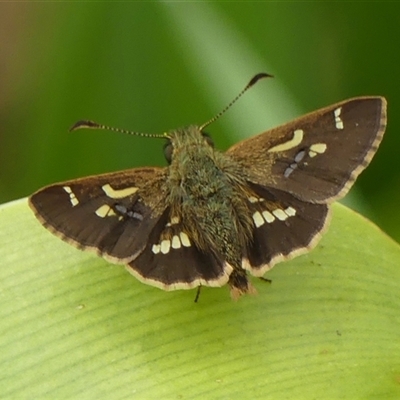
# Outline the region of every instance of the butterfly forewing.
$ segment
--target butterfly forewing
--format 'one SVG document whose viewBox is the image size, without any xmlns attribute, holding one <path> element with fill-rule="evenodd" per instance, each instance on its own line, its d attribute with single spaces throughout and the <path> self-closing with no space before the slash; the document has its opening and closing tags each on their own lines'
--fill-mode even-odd
<svg viewBox="0 0 400 400">
<path fill-rule="evenodd" d="M 348 100 L 311 113 L 286 124 L 244 141 L 232 147 L 227 152 L 247 168 L 250 180 L 263 186 L 274 187 L 291 193 L 300 199 L 315 203 L 328 203 L 345 195 L 361 171 L 367 166 L 378 147 L 383 135 L 386 123 L 386 100 L 380 97 L 362 97 Z"/>
<path fill-rule="evenodd" d="M 43 188 L 31 196 L 30 205 L 38 218 L 48 229 L 66 241 L 82 249 L 92 250 L 113 262 L 128 262 L 136 257 L 146 246 L 148 237 L 165 209 L 165 169 L 159 168 L 143 168 L 89 177 L 56 184 Z"/>
</svg>

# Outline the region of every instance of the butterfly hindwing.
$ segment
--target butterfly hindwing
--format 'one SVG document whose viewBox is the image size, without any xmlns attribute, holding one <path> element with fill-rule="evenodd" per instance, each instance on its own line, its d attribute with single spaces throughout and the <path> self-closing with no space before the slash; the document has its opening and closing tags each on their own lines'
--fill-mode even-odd
<svg viewBox="0 0 400 400">
<path fill-rule="evenodd" d="M 230 148 L 227 152 L 248 170 L 250 180 L 260 185 L 273 187 L 293 194 L 302 200 L 317 203 L 329 203 L 345 195 L 358 175 L 369 163 L 376 151 L 382 138 L 386 123 L 386 100 L 381 97 L 360 97 L 341 102 L 306 115 L 286 124 L 263 133 L 255 137 L 245 140 Z"/>
<path fill-rule="evenodd" d="M 261 276 L 278 262 L 289 259 L 306 252 L 316 245 L 329 220 L 329 207 L 324 204 L 314 204 L 300 200 L 289 193 L 272 188 L 267 188 L 256 185 L 249 184 L 254 194 L 249 199 L 254 227 L 252 240 L 248 244 L 243 257 L 242 267 L 256 276 Z"/>
<path fill-rule="evenodd" d="M 130 262 L 126 269 L 142 281 L 166 290 L 185 289 L 201 286 L 209 286 L 220 287 L 228 282 L 232 267 L 224 260 L 224 256 L 216 253 L 211 249 L 205 252 L 200 250 L 189 233 L 183 227 L 177 215 L 172 217 L 168 208 L 159 220 L 149 236 L 147 245 L 138 257 Z"/>
<path fill-rule="evenodd" d="M 143 250 L 147 243 L 147 239 L 166 207 L 165 202 L 165 168 L 142 168 L 78 179 L 57 184 L 43 188 L 30 197 L 30 205 L 38 218 L 46 228 L 66 241 L 81 249 L 91 250 L 113 262 L 125 263 L 135 258 Z"/>
</svg>

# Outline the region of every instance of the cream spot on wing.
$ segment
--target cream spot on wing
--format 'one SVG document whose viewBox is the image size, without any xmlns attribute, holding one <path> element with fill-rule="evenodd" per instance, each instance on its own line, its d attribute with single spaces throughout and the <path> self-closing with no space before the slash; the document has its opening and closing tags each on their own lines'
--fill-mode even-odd
<svg viewBox="0 0 400 400">
<path fill-rule="evenodd" d="M 180 221 L 179 217 L 177 216 L 175 216 L 171 218 L 170 222 L 167 223 L 166 226 L 169 227 L 173 225 L 175 225 L 179 223 Z"/>
<path fill-rule="evenodd" d="M 117 215 L 114 211 L 109 205 L 105 204 L 101 206 L 95 211 L 95 214 L 101 218 L 104 218 L 110 216 L 115 216 Z"/>
<path fill-rule="evenodd" d="M 181 221 L 180 220 L 178 216 L 175 216 L 171 218 L 171 225 L 177 224 Z"/>
<path fill-rule="evenodd" d="M 252 217 L 256 227 L 258 228 L 258 227 L 262 226 L 265 222 L 265 221 L 260 212 L 258 211 L 256 211 L 253 215 Z"/>
<path fill-rule="evenodd" d="M 71 187 L 67 186 L 63 186 L 64 191 L 69 195 L 69 198 L 72 206 L 74 207 L 79 204 L 79 202 L 72 190 Z"/>
<path fill-rule="evenodd" d="M 295 216 L 296 214 L 296 210 L 294 208 L 290 207 L 287 208 L 283 211 L 290 217 Z"/>
<path fill-rule="evenodd" d="M 160 244 L 154 244 L 152 247 L 152 251 L 154 254 L 158 254 L 159 253 L 161 248 Z"/>
<path fill-rule="evenodd" d="M 310 150 L 308 153 L 309 157 L 313 158 L 314 157 L 318 154 L 317 153 L 313 151 Z"/>
<path fill-rule="evenodd" d="M 165 239 L 161 241 L 160 247 L 161 253 L 166 254 L 169 252 L 171 244 L 171 241 L 167 239 Z"/>
<path fill-rule="evenodd" d="M 137 192 L 139 188 L 135 187 L 128 187 L 121 189 L 116 189 L 112 188 L 110 184 L 106 184 L 102 186 L 102 189 L 107 196 L 114 199 L 118 199 L 127 197 Z"/>
<path fill-rule="evenodd" d="M 286 220 L 288 217 L 288 215 L 281 209 L 276 209 L 272 211 L 273 215 L 277 218 L 282 221 Z"/>
<path fill-rule="evenodd" d="M 191 245 L 188 235 L 184 232 L 180 232 L 180 238 L 182 245 L 186 247 L 190 247 Z"/>
<path fill-rule="evenodd" d="M 263 211 L 262 214 L 263 217 L 266 222 L 269 223 L 273 222 L 275 219 L 274 215 L 268 211 Z"/>
<path fill-rule="evenodd" d="M 320 154 L 322 154 L 326 151 L 327 147 L 328 146 L 324 143 L 315 143 L 310 146 L 310 151 Z"/>
<path fill-rule="evenodd" d="M 284 143 L 275 146 L 269 149 L 268 152 L 279 152 L 288 150 L 293 148 L 297 146 L 302 142 L 304 134 L 304 132 L 302 129 L 298 129 L 293 132 L 293 138 L 288 141 Z"/>
<path fill-rule="evenodd" d="M 181 242 L 179 236 L 175 235 L 174 235 L 172 239 L 172 248 L 175 249 L 179 249 L 181 246 Z"/>
<path fill-rule="evenodd" d="M 340 107 L 334 110 L 335 124 L 336 128 L 340 130 L 344 129 L 344 125 L 342 120 L 340 116 L 342 108 Z"/>
</svg>

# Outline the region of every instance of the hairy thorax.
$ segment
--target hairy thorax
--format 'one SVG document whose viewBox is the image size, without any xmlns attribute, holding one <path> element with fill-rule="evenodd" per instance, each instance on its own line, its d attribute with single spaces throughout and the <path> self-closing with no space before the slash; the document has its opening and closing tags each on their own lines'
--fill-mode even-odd
<svg viewBox="0 0 400 400">
<path fill-rule="evenodd" d="M 231 171 L 232 168 L 237 168 L 225 154 L 216 151 L 210 147 L 206 148 L 193 145 L 188 145 L 183 151 L 176 154 L 170 166 L 170 179 L 171 199 L 170 204 L 175 204 L 175 209 L 171 211 L 177 214 L 184 223 L 187 230 L 198 247 L 203 250 L 211 249 L 234 265 L 239 265 L 242 255 L 242 248 L 247 239 L 247 227 L 250 223 L 242 209 L 246 207 L 245 195 L 240 180 L 237 182 L 237 171 Z"/>
</svg>

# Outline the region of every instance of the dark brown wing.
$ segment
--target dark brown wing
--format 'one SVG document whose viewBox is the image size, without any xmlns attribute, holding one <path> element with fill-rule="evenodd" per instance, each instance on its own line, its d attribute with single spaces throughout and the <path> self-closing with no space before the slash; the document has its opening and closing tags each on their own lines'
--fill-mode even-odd
<svg viewBox="0 0 400 400">
<path fill-rule="evenodd" d="M 359 97 L 330 106 L 301 117 L 289 123 L 270 130 L 252 138 L 243 141 L 230 148 L 227 153 L 240 163 L 249 172 L 249 180 L 265 187 L 272 187 L 289 192 L 300 199 L 316 203 L 329 203 L 344 196 L 348 191 L 357 177 L 370 162 L 380 143 L 386 126 L 386 100 L 381 97 Z"/>
<path fill-rule="evenodd" d="M 186 289 L 201 285 L 210 286 L 221 286 L 227 283 L 232 269 L 222 256 L 210 252 L 206 253 L 199 250 L 193 241 L 183 229 L 180 221 L 171 215 L 169 206 L 166 201 L 168 192 L 165 182 L 167 170 L 159 168 L 142 168 L 84 178 L 51 185 L 40 190 L 31 196 L 29 202 L 36 216 L 45 227 L 62 239 L 80 249 L 93 251 L 111 262 L 125 264 L 128 270 L 140 280 L 165 290 Z"/>
<path fill-rule="evenodd" d="M 148 238 L 147 246 L 136 259 L 132 260 L 126 268 L 141 281 L 165 290 L 188 289 L 199 286 L 208 286 L 219 287 L 226 284 L 233 269 L 224 259 L 223 255 L 217 254 L 210 249 L 206 252 L 199 249 L 194 241 L 179 222 L 174 223 L 174 218 L 165 213 L 160 219 Z"/>
<path fill-rule="evenodd" d="M 141 168 L 94 176 L 64 182 L 48 186 L 34 193 L 29 200 L 30 206 L 41 223 L 54 234 L 78 248 L 93 251 L 112 262 L 121 263 L 126 263 L 135 258 L 145 248 L 149 236 L 160 217 L 167 207 L 165 182 L 166 176 L 166 169 L 160 168 Z"/>
<path fill-rule="evenodd" d="M 249 209 L 252 215 L 254 225 L 252 239 L 244 250 L 243 256 L 242 267 L 256 276 L 261 276 L 278 262 L 293 258 L 308 251 L 317 244 L 329 221 L 329 205 L 306 202 L 300 200 L 289 193 L 273 188 L 266 188 L 253 184 L 249 184 L 250 190 L 255 194 L 249 198 Z"/>
</svg>

